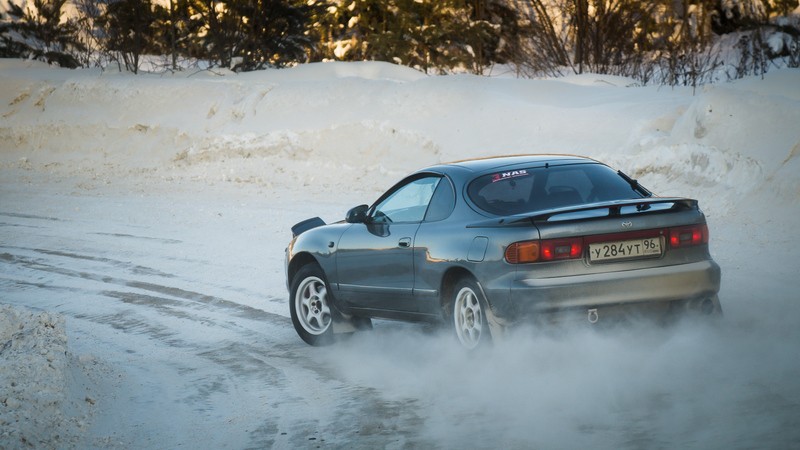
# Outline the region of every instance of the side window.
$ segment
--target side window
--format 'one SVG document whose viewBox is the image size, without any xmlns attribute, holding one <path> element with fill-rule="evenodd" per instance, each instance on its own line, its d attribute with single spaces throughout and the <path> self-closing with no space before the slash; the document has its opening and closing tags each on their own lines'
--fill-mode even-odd
<svg viewBox="0 0 800 450">
<path fill-rule="evenodd" d="M 370 215 L 373 223 L 418 222 L 422 221 L 441 178 L 434 176 L 429 176 L 411 181 L 393 192 L 374 207 Z"/>
<path fill-rule="evenodd" d="M 450 216 L 455 206 L 455 194 L 451 183 L 447 179 L 442 178 L 437 187 L 432 198 L 425 217 L 425 222 L 432 222 L 445 219 Z"/>
</svg>

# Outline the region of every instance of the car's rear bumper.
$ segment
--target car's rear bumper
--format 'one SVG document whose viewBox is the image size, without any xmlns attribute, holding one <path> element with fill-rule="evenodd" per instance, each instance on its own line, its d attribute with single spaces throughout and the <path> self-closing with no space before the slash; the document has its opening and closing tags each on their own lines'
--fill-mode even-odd
<svg viewBox="0 0 800 450">
<path fill-rule="evenodd" d="M 699 262 L 626 271 L 548 278 L 527 278 L 514 281 L 510 291 L 509 301 L 503 311 L 494 311 L 497 315 L 506 319 L 512 319 L 521 314 L 537 314 L 569 310 L 585 310 L 602 307 L 633 305 L 662 304 L 677 301 L 697 301 L 697 306 L 701 307 L 703 300 L 713 299 L 718 308 L 718 303 L 715 297 L 720 288 L 721 272 L 720 268 L 712 259 Z"/>
</svg>

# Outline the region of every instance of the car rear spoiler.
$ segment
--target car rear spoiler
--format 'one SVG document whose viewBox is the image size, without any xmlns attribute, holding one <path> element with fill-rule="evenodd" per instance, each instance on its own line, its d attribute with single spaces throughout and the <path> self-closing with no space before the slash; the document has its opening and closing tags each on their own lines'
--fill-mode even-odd
<svg viewBox="0 0 800 450">
<path fill-rule="evenodd" d="M 619 200 L 563 207 L 497 218 L 472 224 L 468 228 L 507 226 L 523 226 L 537 222 L 582 220 L 609 217 L 617 217 L 635 213 L 641 213 L 670 210 L 690 210 L 698 208 L 698 201 L 694 199 L 675 197 L 657 197 L 650 198 Z M 669 205 L 669 207 L 654 209 L 653 205 Z M 622 209 L 634 207 L 635 211 L 627 212 Z"/>
</svg>

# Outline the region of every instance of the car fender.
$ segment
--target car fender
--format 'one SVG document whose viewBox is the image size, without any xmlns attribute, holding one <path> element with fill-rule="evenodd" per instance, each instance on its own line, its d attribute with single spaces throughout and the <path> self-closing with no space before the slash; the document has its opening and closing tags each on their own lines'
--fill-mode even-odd
<svg viewBox="0 0 800 450">
<path fill-rule="evenodd" d="M 321 267 L 330 285 L 335 288 L 337 286 L 335 253 L 339 240 L 346 229 L 352 225 L 342 222 L 319 226 L 303 232 L 294 237 L 287 248 L 286 267 L 287 283 L 291 283 L 292 276 L 310 257 Z"/>
</svg>

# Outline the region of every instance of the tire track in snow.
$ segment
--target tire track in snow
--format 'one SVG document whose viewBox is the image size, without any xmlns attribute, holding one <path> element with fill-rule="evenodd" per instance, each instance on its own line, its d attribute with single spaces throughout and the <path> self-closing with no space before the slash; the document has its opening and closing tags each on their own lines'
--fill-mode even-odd
<svg viewBox="0 0 800 450">
<path fill-rule="evenodd" d="M 34 270 L 75 278 L 93 281 L 100 283 L 122 286 L 170 296 L 187 301 L 199 303 L 231 312 L 236 316 L 249 319 L 270 321 L 275 324 L 285 325 L 289 321 L 287 317 L 267 312 L 218 297 L 171 286 L 162 285 L 149 282 L 132 280 L 118 277 L 54 266 L 41 259 L 4 252 L 0 254 L 0 261 Z M 31 249 L 31 250 L 54 255 L 61 255 L 60 252 Z M 103 258 L 81 257 L 81 259 L 106 262 Z M 267 302 L 275 299 L 271 297 L 266 297 Z M 167 275 L 171 278 L 175 276 Z"/>
</svg>

